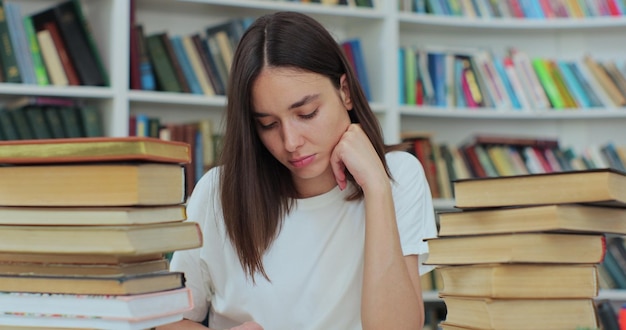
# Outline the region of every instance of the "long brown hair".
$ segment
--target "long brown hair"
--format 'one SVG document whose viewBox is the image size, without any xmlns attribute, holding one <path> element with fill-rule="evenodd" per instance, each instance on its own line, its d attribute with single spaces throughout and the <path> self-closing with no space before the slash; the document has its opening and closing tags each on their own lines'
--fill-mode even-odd
<svg viewBox="0 0 626 330">
<path fill-rule="evenodd" d="M 220 160 L 221 170 L 220 184 L 222 209 L 227 233 L 238 254 L 242 267 L 253 280 L 257 272 L 268 278 L 261 259 L 279 231 L 284 217 L 292 208 L 298 195 L 289 170 L 276 160 L 265 147 L 257 135 L 255 120 L 253 116 L 252 87 L 255 80 L 264 67 L 289 67 L 320 74 L 329 78 L 335 88 L 339 89 L 341 75 L 346 74 L 354 110 L 349 111 L 352 121 L 360 124 L 370 140 L 388 172 L 384 155 L 386 148 L 379 123 L 368 102 L 348 61 L 341 48 L 331 35 L 320 23 L 306 15 L 294 12 L 279 12 L 260 17 L 249 27 L 240 40 L 234 55 L 227 92 L 227 108 L 223 149 Z M 349 200 L 364 198 L 361 189 L 355 189 Z M 349 180 L 354 181 L 349 175 Z"/>
</svg>

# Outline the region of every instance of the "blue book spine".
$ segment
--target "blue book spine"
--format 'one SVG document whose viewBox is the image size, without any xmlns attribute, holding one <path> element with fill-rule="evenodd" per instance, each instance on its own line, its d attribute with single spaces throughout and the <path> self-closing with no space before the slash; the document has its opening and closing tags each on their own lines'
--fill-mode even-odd
<svg viewBox="0 0 626 330">
<path fill-rule="evenodd" d="M 355 63 L 356 71 L 358 78 L 364 93 L 368 101 L 372 100 L 368 77 L 367 73 L 367 69 L 364 56 L 359 39 L 354 39 L 349 41 L 352 48 L 353 55 Z"/>
<path fill-rule="evenodd" d="M 26 43 L 26 39 L 21 17 L 21 10 L 18 4 L 12 3 L 4 3 L 6 19 L 9 29 L 10 41 L 15 54 L 20 75 L 23 83 L 30 84 L 37 84 L 34 74 L 34 70 L 30 51 Z"/>
<path fill-rule="evenodd" d="M 494 55 L 493 59 L 493 63 L 498 75 L 500 76 L 510 100 L 514 109 L 522 109 L 521 104 L 506 73 L 502 60 Z"/>
<path fill-rule="evenodd" d="M 442 107 L 446 107 L 446 83 L 445 79 L 446 75 L 445 69 L 445 54 L 441 53 L 428 53 L 428 66 L 429 74 L 431 78 L 433 84 L 434 90 L 434 105 Z"/>
<path fill-rule="evenodd" d="M 562 59 L 557 61 L 558 68 L 559 68 L 564 79 L 565 83 L 570 91 L 572 91 L 573 95 L 580 107 L 585 108 L 591 107 L 591 103 L 589 98 L 586 94 L 583 88 L 576 79 L 569 66 Z"/>
<path fill-rule="evenodd" d="M 465 98 L 461 84 L 464 68 L 462 59 L 458 58 L 454 58 L 454 89 L 455 95 L 456 107 L 462 108 L 466 108 L 467 104 Z"/>
<path fill-rule="evenodd" d="M 188 83 L 192 94 L 203 94 L 203 92 L 189 60 L 183 46 L 182 39 L 179 35 L 171 37 L 172 46 L 182 69 L 184 76 Z"/>
<path fill-rule="evenodd" d="M 581 85 L 589 99 L 591 107 L 603 107 L 604 105 L 600 99 L 582 73 L 578 67 L 576 63 L 568 63 L 567 65 L 575 78 L 576 81 Z"/>
</svg>

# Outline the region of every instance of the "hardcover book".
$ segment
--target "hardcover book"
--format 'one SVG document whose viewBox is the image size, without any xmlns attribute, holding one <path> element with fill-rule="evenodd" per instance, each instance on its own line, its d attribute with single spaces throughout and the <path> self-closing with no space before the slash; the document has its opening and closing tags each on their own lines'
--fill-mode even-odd
<svg viewBox="0 0 626 330">
<path fill-rule="evenodd" d="M 85 138 L 48 139 L 7 141 L 0 141 L 0 164 L 42 164 L 115 161 L 145 161 L 182 164 L 191 162 L 191 152 L 189 146 L 183 142 L 169 141 L 147 137 L 91 137 Z"/>
<path fill-rule="evenodd" d="M 623 206 L 626 201 L 626 174 L 613 169 L 604 168 L 574 171 L 545 173 L 539 174 L 459 180 L 454 183 L 454 187 L 456 195 L 456 208 L 470 208 L 527 205 L 572 203 L 591 203 L 602 205 Z"/>
</svg>

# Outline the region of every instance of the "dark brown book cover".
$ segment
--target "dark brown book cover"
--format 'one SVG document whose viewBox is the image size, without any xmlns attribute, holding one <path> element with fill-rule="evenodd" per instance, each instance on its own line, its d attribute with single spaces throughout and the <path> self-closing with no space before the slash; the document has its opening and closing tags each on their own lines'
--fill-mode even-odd
<svg viewBox="0 0 626 330">
<path fill-rule="evenodd" d="M 43 28 L 49 31 L 62 63 L 64 71 L 68 79 L 69 85 L 81 85 L 81 82 L 73 62 L 69 55 L 68 50 L 63 40 L 58 27 L 54 22 L 50 21 L 43 24 Z"/>
<path fill-rule="evenodd" d="M 176 78 L 181 86 L 182 92 L 186 93 L 190 93 L 190 88 L 187 81 L 185 77 L 181 66 L 175 53 L 170 39 L 168 33 L 161 33 L 160 36 L 162 43 L 164 47 L 169 60 L 176 74 Z"/>
</svg>

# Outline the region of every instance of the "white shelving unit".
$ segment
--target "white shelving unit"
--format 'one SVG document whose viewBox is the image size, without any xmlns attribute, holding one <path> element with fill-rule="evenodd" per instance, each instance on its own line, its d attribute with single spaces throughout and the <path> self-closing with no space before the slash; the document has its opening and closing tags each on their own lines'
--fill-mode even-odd
<svg viewBox="0 0 626 330">
<path fill-rule="evenodd" d="M 563 145 L 578 147 L 614 141 L 618 143 L 626 143 L 626 109 L 605 109 L 529 112 L 449 109 L 400 105 L 398 101 L 398 48 L 402 45 L 456 47 L 485 47 L 501 53 L 509 46 L 514 46 L 534 56 L 574 59 L 590 54 L 597 58 L 626 59 L 626 17 L 615 17 L 584 19 L 524 20 L 510 19 L 482 20 L 432 16 L 399 12 L 395 0 L 379 0 L 375 8 L 332 7 L 316 4 L 301 4 L 283 1 L 241 0 L 136 0 L 136 21 L 143 24 L 146 34 L 167 31 L 171 35 L 201 32 L 208 26 L 237 17 L 256 16 L 280 10 L 293 10 L 306 13 L 321 21 L 339 41 L 354 37 L 361 39 L 373 97 L 372 105 L 382 124 L 386 142 L 397 143 L 403 130 L 433 132 L 435 141 L 457 144 L 477 132 L 533 135 L 558 137 Z M 106 134 L 110 136 L 127 136 L 129 116 L 140 112 L 159 117 L 168 122 L 183 122 L 209 117 L 218 123 L 226 103 L 225 96 L 209 97 L 195 95 L 128 90 L 130 9 L 128 0 L 80 0 L 110 76 L 111 87 L 47 87 L 17 84 L 0 84 L 0 102 L 7 102 L 20 95 L 55 95 L 81 99 L 102 108 Z M 5 0 L 22 4 L 24 15 L 49 7 L 61 0 Z M 611 291 L 601 293 L 611 299 L 626 299 L 626 293 Z M 454 201 L 443 200 L 434 202 L 438 209 L 451 209 Z M 433 294 L 425 296 L 427 301 L 440 299 Z"/>
</svg>

